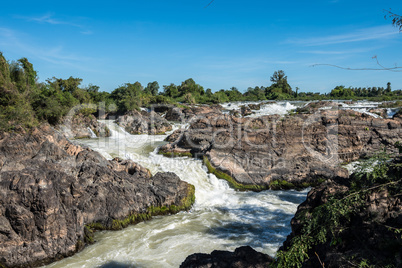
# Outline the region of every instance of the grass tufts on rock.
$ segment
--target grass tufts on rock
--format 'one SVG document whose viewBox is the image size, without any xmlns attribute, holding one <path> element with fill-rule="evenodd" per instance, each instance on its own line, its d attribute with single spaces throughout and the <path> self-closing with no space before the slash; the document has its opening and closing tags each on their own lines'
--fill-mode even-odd
<svg viewBox="0 0 402 268">
<path fill-rule="evenodd" d="M 269 189 L 266 186 L 262 185 L 248 185 L 242 184 L 238 182 L 229 175 L 228 174 L 213 167 L 209 160 L 207 156 L 204 156 L 203 159 L 204 163 L 206 166 L 208 170 L 208 172 L 214 174 L 217 178 L 226 180 L 232 188 L 242 191 L 253 191 L 257 192 Z"/>
</svg>

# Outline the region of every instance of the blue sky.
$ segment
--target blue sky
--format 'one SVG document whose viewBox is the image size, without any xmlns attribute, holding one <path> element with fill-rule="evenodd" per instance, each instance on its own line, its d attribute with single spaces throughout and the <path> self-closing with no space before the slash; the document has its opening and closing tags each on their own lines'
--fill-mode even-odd
<svg viewBox="0 0 402 268">
<path fill-rule="evenodd" d="M 211 0 L 115 1 L 7 1 L 1 5 L 0 29 L 0 50 L 9 61 L 26 57 L 33 63 L 41 82 L 51 77 L 66 78 L 70 76 L 83 78 L 84 86 L 91 83 L 100 86 L 102 91 L 110 91 L 125 83 L 139 81 L 145 86 L 148 82 L 157 80 L 161 86 L 172 83 L 179 84 L 188 78 L 192 78 L 201 85 L 214 91 L 234 86 L 243 91 L 249 87 L 270 85 L 269 77 L 277 70 L 284 70 L 292 87 L 299 87 L 301 91 L 328 92 L 337 85 L 354 86 L 384 86 L 390 81 L 393 89 L 402 89 L 402 72 L 380 71 L 349 71 L 322 65 L 311 67 L 315 64 L 331 64 L 353 68 L 378 68 L 375 57 L 386 67 L 402 66 L 402 34 L 391 23 L 390 19 L 384 19 L 384 8 L 402 15 L 402 2 L 398 1 L 367 1 L 325 0 L 299 1 L 214 0 L 209 7 L 205 7 Z"/>
</svg>

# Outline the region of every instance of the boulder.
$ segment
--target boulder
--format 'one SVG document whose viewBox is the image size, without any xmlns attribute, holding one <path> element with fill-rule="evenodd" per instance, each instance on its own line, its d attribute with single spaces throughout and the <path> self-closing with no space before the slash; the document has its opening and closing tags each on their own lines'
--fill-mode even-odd
<svg viewBox="0 0 402 268">
<path fill-rule="evenodd" d="M 396 116 L 392 119 L 375 118 L 352 110 L 335 110 L 320 110 L 313 114 L 298 114 L 291 116 L 281 117 L 276 115 L 253 118 L 239 118 L 229 115 L 210 113 L 198 118 L 194 118 L 189 128 L 168 139 L 171 143 L 161 148 L 163 152 L 176 151 L 180 149 L 189 150 L 195 157 L 204 157 L 210 172 L 216 175 L 230 180 L 232 185 L 241 190 L 245 185 L 256 186 L 258 190 L 270 188 L 276 189 L 301 188 L 321 182 L 326 179 L 336 176 L 347 177 L 348 172 L 340 167 L 341 163 L 354 161 L 362 157 L 369 156 L 378 151 L 382 151 L 385 147 L 392 152 L 397 150 L 392 146 L 396 142 L 402 140 L 402 121 L 400 117 Z"/>
<path fill-rule="evenodd" d="M 67 138 L 72 139 L 91 138 L 95 136 L 98 137 L 108 137 L 111 135 L 110 131 L 106 125 L 99 122 L 93 114 L 86 116 L 79 113 L 73 116 L 68 116 L 64 118 L 62 124 L 59 124 L 56 128 L 66 136 Z"/>
<path fill-rule="evenodd" d="M 164 118 L 160 116 L 160 115 L 153 111 L 149 113 L 145 111 L 139 112 L 135 110 L 129 112 L 122 116 L 119 116 L 116 122 L 121 126 L 128 132 L 132 134 L 141 134 L 156 135 L 165 134 L 166 130 L 167 131 L 173 130 L 171 124 Z"/>
<path fill-rule="evenodd" d="M 196 253 L 189 256 L 186 259 L 180 266 L 180 268 L 229 268 L 233 267 L 240 268 L 262 268 L 269 267 L 270 264 L 274 262 L 274 259 L 268 255 L 258 252 L 248 246 L 238 247 L 234 252 L 224 251 L 220 251 L 216 250 L 209 254 Z"/>
<path fill-rule="evenodd" d="M 109 161 L 96 152 L 72 143 L 49 126 L 42 126 L 25 133 L 1 133 L 0 138 L 0 267 L 35 267 L 69 256 L 80 250 L 88 243 L 93 243 L 92 231 L 98 229 L 118 229 L 160 213 L 172 213 L 189 208 L 194 200 L 194 187 L 182 181 L 173 173 L 158 173 L 152 177 L 148 170 L 129 160 L 116 159 Z"/>
</svg>

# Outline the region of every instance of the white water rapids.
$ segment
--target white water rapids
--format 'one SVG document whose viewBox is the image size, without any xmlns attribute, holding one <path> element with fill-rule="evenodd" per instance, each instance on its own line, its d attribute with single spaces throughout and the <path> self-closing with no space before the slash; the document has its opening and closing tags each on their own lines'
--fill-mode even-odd
<svg viewBox="0 0 402 268">
<path fill-rule="evenodd" d="M 63 267 L 177 267 L 192 253 L 209 253 L 215 249 L 232 251 L 238 246 L 249 245 L 257 250 L 274 256 L 277 250 L 290 232 L 290 221 L 296 211 L 298 204 L 305 200 L 307 191 L 264 191 L 259 193 L 249 192 L 241 192 L 231 189 L 225 181 L 218 179 L 213 175 L 207 173 L 202 161 L 185 157 L 179 158 L 170 158 L 156 154 L 156 148 L 163 143 L 165 136 L 131 135 L 110 121 L 105 121 L 109 126 L 113 135 L 109 138 L 79 140 L 81 144 L 86 145 L 110 159 L 117 156 L 131 159 L 150 169 L 153 174 L 160 171 L 171 171 L 177 174 L 181 179 L 194 185 L 196 190 L 196 201 L 192 209 L 188 212 L 181 212 L 175 215 L 155 217 L 151 220 L 131 226 L 120 231 L 105 231 L 96 233 L 95 237 L 96 243 L 87 247 L 80 253 L 47 266 L 52 268 Z"/>
<path fill-rule="evenodd" d="M 95 237 L 96 243 L 87 247 L 82 252 L 45 267 L 101 267 L 106 268 L 119 267 L 177 267 L 192 253 L 209 253 L 215 249 L 232 251 L 239 246 L 249 245 L 255 249 L 273 256 L 290 232 L 290 221 L 296 211 L 298 205 L 305 200 L 308 191 L 264 191 L 259 193 L 249 192 L 241 192 L 231 189 L 225 181 L 218 179 L 213 175 L 207 173 L 202 161 L 185 157 L 177 158 L 164 157 L 156 153 L 158 146 L 162 145 L 166 135 L 151 136 L 147 135 L 130 135 L 111 121 L 104 121 L 110 128 L 112 136 L 108 138 L 86 139 L 78 142 L 99 152 L 108 159 L 119 157 L 132 160 L 148 168 L 154 174 L 160 171 L 164 172 L 169 171 L 176 173 L 181 179 L 195 185 L 196 202 L 190 212 L 182 212 L 175 215 L 155 217 L 151 220 L 132 226 L 120 231 L 108 231 L 98 232 Z M 255 115 L 278 113 L 282 115 L 305 103 L 283 103 L 265 104 Z M 224 105 L 226 109 L 238 108 L 243 102 Z M 366 103 L 359 103 L 360 107 L 349 107 L 353 109 L 368 109 Z M 176 129 L 184 126 L 176 125 Z"/>
</svg>

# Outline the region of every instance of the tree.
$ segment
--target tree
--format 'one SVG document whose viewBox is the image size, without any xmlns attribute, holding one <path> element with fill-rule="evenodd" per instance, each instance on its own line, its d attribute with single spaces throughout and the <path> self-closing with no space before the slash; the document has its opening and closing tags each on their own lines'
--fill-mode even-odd
<svg viewBox="0 0 402 268">
<path fill-rule="evenodd" d="M 349 98 L 354 96 L 354 93 L 352 89 L 350 88 L 345 88 L 345 86 L 341 85 L 342 86 L 337 86 L 330 92 L 330 96 L 336 98 Z"/>
<path fill-rule="evenodd" d="M 170 85 L 163 85 L 164 91 L 164 93 L 163 94 L 168 97 L 174 98 L 178 96 L 179 94 L 179 92 L 177 86 L 175 84 L 171 83 Z"/>
<path fill-rule="evenodd" d="M 159 86 L 158 82 L 156 81 L 152 82 L 149 82 L 146 88 L 144 89 L 145 93 L 150 94 L 154 96 L 158 94 L 158 91 L 160 87 Z"/>
<path fill-rule="evenodd" d="M 24 71 L 27 85 L 28 85 L 31 87 L 35 87 L 37 79 L 37 72 L 34 70 L 33 65 L 33 64 L 29 62 L 27 58 L 24 57 L 24 58 L 19 59 L 18 62 L 20 62 Z"/>
<path fill-rule="evenodd" d="M 391 88 L 391 83 L 389 82 L 388 81 L 386 89 L 385 88 L 385 92 L 388 93 L 386 94 L 391 93 L 392 89 Z"/>
<path fill-rule="evenodd" d="M 186 80 L 178 87 L 179 95 L 180 96 L 186 95 L 188 93 L 192 93 L 193 96 L 200 95 L 204 95 L 205 92 L 204 91 L 203 87 L 198 84 L 191 78 L 190 78 Z"/>
<path fill-rule="evenodd" d="M 137 81 L 133 84 L 131 83 L 127 83 L 114 90 L 111 94 L 112 99 L 114 100 L 117 105 L 119 110 L 123 112 L 127 111 L 138 110 L 142 104 L 143 87 L 142 87 L 141 83 Z"/>
<path fill-rule="evenodd" d="M 291 88 L 287 81 L 287 77 L 282 69 L 278 71 L 275 71 L 273 75 L 271 76 L 270 81 L 273 82 L 272 87 L 279 89 L 278 92 L 279 93 L 283 93 L 292 95 L 293 93 Z"/>
<path fill-rule="evenodd" d="M 53 87 L 62 91 L 64 91 L 69 92 L 73 94 L 75 90 L 77 90 L 79 87 L 82 81 L 82 79 L 80 78 L 75 78 L 71 76 L 67 79 L 64 79 L 53 77 L 50 79 L 48 79 L 46 80 L 48 84 L 49 84 Z"/>
</svg>

